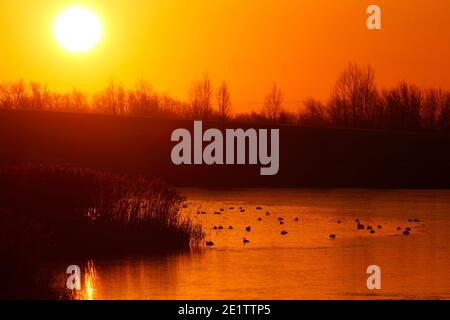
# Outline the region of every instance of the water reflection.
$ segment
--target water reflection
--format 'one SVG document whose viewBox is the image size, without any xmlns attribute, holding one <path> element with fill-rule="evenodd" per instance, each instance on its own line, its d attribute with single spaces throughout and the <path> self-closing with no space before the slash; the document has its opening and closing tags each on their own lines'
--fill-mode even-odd
<svg viewBox="0 0 450 320">
<path fill-rule="evenodd" d="M 313 192 L 302 190 L 255 190 L 244 192 L 193 192 L 189 194 L 208 214 L 194 216 L 209 228 L 208 236 L 217 245 L 202 250 L 161 256 L 131 257 L 120 259 L 98 259 L 87 261 L 84 267 L 83 290 L 75 298 L 82 299 L 355 299 L 450 298 L 450 215 L 450 191 L 333 191 Z M 366 267 L 373 264 L 378 265 L 382 268 L 382 290 L 374 292 L 366 288 Z M 372 234 L 367 230 L 357 230 L 355 223 L 356 216 L 367 225 L 383 227 Z M 215 215 L 214 211 L 221 207 L 246 207 L 246 213 L 225 211 L 222 215 Z M 412 228 L 411 236 L 407 237 L 397 230 L 398 226 Z M 234 225 L 233 229 L 213 230 L 214 225 Z M 241 243 L 243 235 L 252 240 L 246 247 Z M 409 217 L 421 217 L 420 223 L 409 223 Z M 280 227 L 278 217 L 283 217 L 286 223 Z M 279 235 L 282 228 L 289 232 L 287 236 Z M 338 235 L 335 241 L 328 238 L 331 233 Z M 253 228 L 249 233 L 244 230 L 250 224 Z M 255 209 L 257 205 L 265 207 L 263 211 Z M 271 211 L 271 216 L 265 216 L 265 210 Z M 297 223 L 295 217 L 301 217 Z"/>
</svg>

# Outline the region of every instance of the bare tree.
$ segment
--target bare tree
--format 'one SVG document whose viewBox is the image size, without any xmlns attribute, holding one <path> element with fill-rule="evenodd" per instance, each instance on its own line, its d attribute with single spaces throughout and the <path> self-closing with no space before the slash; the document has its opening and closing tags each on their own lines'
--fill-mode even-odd
<svg viewBox="0 0 450 320">
<path fill-rule="evenodd" d="M 363 127 L 369 125 L 373 119 L 376 112 L 378 93 L 375 83 L 375 73 L 372 67 L 368 65 L 365 69 L 361 69 L 357 64 L 351 63 L 347 67 L 339 76 L 332 93 L 330 100 L 330 115 L 335 123 L 339 125 L 357 127 Z"/>
<path fill-rule="evenodd" d="M 89 109 L 89 103 L 87 94 L 77 89 L 74 89 L 71 94 L 70 99 L 69 106 L 72 110 L 79 111 L 88 111 Z"/>
<path fill-rule="evenodd" d="M 421 112 L 423 105 L 423 95 L 421 91 L 418 87 L 409 84 L 405 82 L 394 88 L 383 91 L 383 103 L 385 106 L 385 114 L 384 118 L 388 128 L 392 129 L 409 130 L 415 130 L 421 127 Z"/>
<path fill-rule="evenodd" d="M 228 86 L 226 82 L 223 82 L 219 87 L 217 93 L 217 101 L 220 119 L 223 121 L 227 120 L 230 116 L 231 110 L 231 99 L 229 90 Z"/>
<path fill-rule="evenodd" d="M 130 91 L 128 95 L 128 113 L 136 115 L 143 115 L 152 116 L 156 115 L 159 111 L 159 98 L 157 94 L 153 90 L 152 86 L 145 80 L 141 79 L 136 85 L 134 90 Z"/>
<path fill-rule="evenodd" d="M 208 119 L 212 114 L 212 96 L 213 98 L 212 85 L 209 76 L 206 74 L 202 80 L 194 83 L 190 93 L 190 99 L 191 113 L 194 118 L 201 119 Z"/>
<path fill-rule="evenodd" d="M 28 104 L 27 89 L 26 84 L 23 79 L 19 79 L 19 80 L 15 82 L 10 84 L 9 95 L 10 93 L 11 103 L 11 107 L 14 109 L 26 109 Z"/>
<path fill-rule="evenodd" d="M 31 95 L 29 99 L 29 107 L 36 110 L 42 110 L 46 108 L 48 108 L 50 96 L 47 86 L 42 84 L 38 82 L 30 82 L 29 84 L 31 91 Z"/>
<path fill-rule="evenodd" d="M 94 96 L 93 102 L 94 106 L 98 111 L 111 114 L 121 114 L 125 113 L 126 109 L 126 105 L 127 101 L 126 92 L 122 85 L 117 84 L 112 80 L 109 85 L 102 91 Z"/>
<path fill-rule="evenodd" d="M 303 108 L 299 112 L 298 119 L 298 123 L 301 125 L 315 127 L 324 127 L 328 125 L 326 106 L 321 102 L 314 99 L 310 98 L 303 102 Z"/>
<path fill-rule="evenodd" d="M 264 108 L 264 113 L 268 120 L 272 122 L 272 123 L 276 123 L 279 121 L 282 110 L 283 96 L 281 91 L 277 85 L 278 84 L 273 84 L 272 88 L 269 94 L 265 97 Z"/>
<path fill-rule="evenodd" d="M 10 83 L 6 81 L 0 83 L 0 107 L 3 108 L 11 108 L 12 103 L 10 95 Z"/>
</svg>

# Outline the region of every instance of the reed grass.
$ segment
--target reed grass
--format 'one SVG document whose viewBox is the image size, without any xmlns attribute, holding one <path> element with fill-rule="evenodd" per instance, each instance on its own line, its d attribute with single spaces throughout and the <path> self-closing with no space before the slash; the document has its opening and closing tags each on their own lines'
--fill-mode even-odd
<svg viewBox="0 0 450 320">
<path fill-rule="evenodd" d="M 180 210 L 186 199 L 175 189 L 159 180 L 150 181 L 142 177 L 136 177 L 62 166 L 23 165 L 0 168 L 0 256 L 4 262 L 0 268 L 1 274 L 10 274 L 11 286 L 28 285 L 37 278 L 34 269 L 49 260 L 82 257 L 162 253 L 199 246 L 205 237 L 201 225 L 196 224 Z M 8 290 L 5 282 L 1 291 Z"/>
</svg>

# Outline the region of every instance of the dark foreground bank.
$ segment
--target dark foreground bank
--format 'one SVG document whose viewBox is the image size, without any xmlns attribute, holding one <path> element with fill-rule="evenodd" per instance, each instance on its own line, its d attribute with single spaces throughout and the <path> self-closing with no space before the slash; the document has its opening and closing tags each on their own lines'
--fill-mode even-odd
<svg viewBox="0 0 450 320">
<path fill-rule="evenodd" d="M 0 255 L 1 259 L 0 272 L 4 277 L 0 290 L 0 298 L 56 298 L 51 291 L 51 274 L 43 272 L 43 267 L 64 259 L 87 259 L 93 256 L 110 256 L 162 254 L 179 250 L 187 250 L 193 246 L 199 246 L 203 238 L 202 227 L 179 212 L 186 199 L 173 188 L 158 180 L 150 181 L 143 178 L 118 175 L 86 169 L 78 169 L 69 167 L 28 165 L 0 167 Z"/>
</svg>

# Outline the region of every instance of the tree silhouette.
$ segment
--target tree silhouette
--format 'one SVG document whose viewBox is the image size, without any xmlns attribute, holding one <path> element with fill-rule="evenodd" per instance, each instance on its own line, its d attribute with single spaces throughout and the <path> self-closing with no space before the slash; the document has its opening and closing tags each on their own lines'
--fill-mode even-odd
<svg viewBox="0 0 450 320">
<path fill-rule="evenodd" d="M 228 86 L 226 82 L 223 82 L 219 87 L 217 93 L 217 97 L 216 95 L 217 100 L 219 116 L 222 121 L 228 120 L 230 116 L 231 110 L 231 99 L 229 90 Z"/>
<path fill-rule="evenodd" d="M 276 83 L 274 83 L 270 92 L 265 98 L 264 107 L 264 112 L 268 120 L 273 123 L 277 123 L 279 121 L 282 110 L 283 96 L 283 95 Z"/>
<path fill-rule="evenodd" d="M 209 76 L 205 75 L 203 79 L 194 83 L 190 93 L 190 98 L 191 114 L 194 119 L 207 119 L 211 117 L 212 113 L 212 100 L 213 94 L 212 85 Z"/>
</svg>

